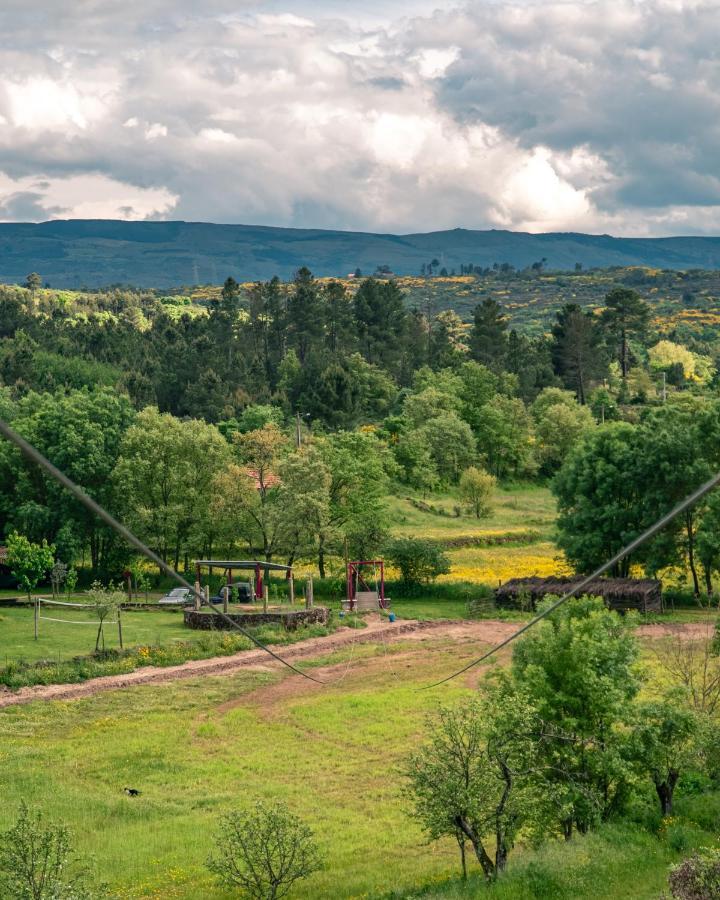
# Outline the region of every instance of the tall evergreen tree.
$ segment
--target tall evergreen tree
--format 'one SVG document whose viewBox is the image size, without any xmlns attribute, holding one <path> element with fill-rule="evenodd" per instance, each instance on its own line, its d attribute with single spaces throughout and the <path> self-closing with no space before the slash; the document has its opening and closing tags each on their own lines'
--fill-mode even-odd
<svg viewBox="0 0 720 900">
<path fill-rule="evenodd" d="M 649 316 L 649 307 L 634 290 L 626 288 L 615 288 L 607 294 L 605 299 L 606 307 L 602 315 L 602 321 L 611 336 L 616 342 L 619 362 L 623 379 L 626 379 L 630 368 L 629 340 L 632 336 L 639 335 L 646 326 Z"/>
<path fill-rule="evenodd" d="M 475 307 L 472 327 L 470 335 L 470 348 L 473 359 L 487 366 L 497 372 L 502 369 L 507 351 L 507 318 L 503 315 L 501 306 L 494 298 L 488 297 Z"/>
<path fill-rule="evenodd" d="M 355 340 L 352 304 L 343 283 L 333 280 L 326 285 L 323 292 L 326 314 L 326 344 L 329 351 L 333 354 L 340 353 L 345 356 L 351 352 L 355 345 Z"/>
<path fill-rule="evenodd" d="M 302 267 L 296 273 L 293 284 L 293 290 L 288 301 L 287 316 L 290 345 L 296 350 L 299 361 L 303 365 L 311 352 L 321 344 L 323 338 L 325 321 L 323 305 L 319 287 L 308 267 Z"/>
<path fill-rule="evenodd" d="M 592 314 L 584 313 L 577 304 L 567 304 L 556 315 L 557 320 L 552 329 L 552 338 L 551 353 L 554 370 L 560 376 L 567 387 L 575 391 L 580 403 L 585 404 L 591 382 L 601 377 L 605 373 L 606 365 L 599 328 Z"/>
<path fill-rule="evenodd" d="M 400 369 L 407 330 L 407 313 L 404 306 L 402 293 L 394 281 L 379 281 L 369 277 L 361 286 L 355 296 L 354 309 L 360 348 L 363 355 L 369 362 L 382 366 L 397 375 Z"/>
</svg>

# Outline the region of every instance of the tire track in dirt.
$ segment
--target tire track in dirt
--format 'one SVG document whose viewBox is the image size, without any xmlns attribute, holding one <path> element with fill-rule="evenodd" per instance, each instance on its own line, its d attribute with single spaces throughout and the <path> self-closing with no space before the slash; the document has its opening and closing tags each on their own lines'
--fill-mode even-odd
<svg viewBox="0 0 720 900">
<path fill-rule="evenodd" d="M 494 644 L 508 637 L 519 627 L 519 623 L 494 620 L 433 620 L 429 621 L 401 620 L 392 626 L 379 616 L 369 616 L 366 629 L 354 630 L 346 628 L 325 637 L 311 638 L 293 645 L 276 648 L 281 655 L 289 661 L 312 658 L 340 649 L 362 643 L 391 642 L 400 638 L 407 641 L 421 641 L 431 637 L 448 639 L 466 647 L 469 643 Z M 38 700 L 52 701 L 81 699 L 102 692 L 128 688 L 138 685 L 163 683 L 206 675 L 230 675 L 248 668 L 262 668 L 263 672 L 280 667 L 264 651 L 257 649 L 226 656 L 191 661 L 168 667 L 142 667 L 126 674 L 103 676 L 79 683 L 32 686 L 13 691 L 0 687 L 0 708 L 24 704 Z M 638 637 L 654 639 L 680 636 L 689 639 L 701 639 L 708 636 L 708 626 L 700 623 L 683 624 L 669 623 L 640 626 L 637 630 Z"/>
<path fill-rule="evenodd" d="M 273 668 L 280 667 L 264 651 L 257 649 L 226 656 L 190 661 L 173 666 L 163 667 L 146 666 L 125 674 L 96 677 L 80 683 L 32 686 L 13 691 L 8 689 L 0 690 L 0 708 L 42 700 L 50 701 L 79 699 L 102 692 L 152 683 L 162 683 L 205 675 L 227 675 L 254 666 L 261 666 L 266 670 L 272 662 Z M 449 623 L 439 620 L 429 622 L 407 621 L 391 626 L 377 615 L 362 631 L 345 629 L 325 637 L 314 638 L 292 645 L 274 648 L 285 659 L 294 661 L 324 654 L 354 644 L 371 642 L 378 640 L 390 641 L 419 631 L 440 630 Z"/>
</svg>

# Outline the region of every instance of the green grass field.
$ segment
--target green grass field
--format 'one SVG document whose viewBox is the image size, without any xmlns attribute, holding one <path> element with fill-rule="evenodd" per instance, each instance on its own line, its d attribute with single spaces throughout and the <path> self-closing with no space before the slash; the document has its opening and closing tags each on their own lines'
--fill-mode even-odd
<svg viewBox="0 0 720 900">
<path fill-rule="evenodd" d="M 460 502 L 456 496 L 446 494 L 426 500 L 437 512 L 428 512 L 413 505 L 410 494 L 389 499 L 390 519 L 394 533 L 431 539 L 445 545 L 451 564 L 451 573 L 440 578 L 441 582 L 471 582 L 495 585 L 512 577 L 538 575 L 563 574 L 568 567 L 554 543 L 555 502 L 548 488 L 535 486 L 518 486 L 512 488 L 498 487 L 494 493 L 492 513 L 486 518 L 478 519 L 464 511 L 458 517 L 454 513 Z M 485 540 L 488 546 L 477 546 Z"/>
<path fill-rule="evenodd" d="M 492 513 L 487 517 L 479 519 L 464 511 L 460 516 L 454 516 L 454 508 L 461 503 L 455 494 L 432 495 L 424 499 L 408 489 L 401 495 L 388 498 L 391 525 L 393 533 L 442 539 L 456 537 L 460 535 L 476 536 L 537 530 L 546 540 L 552 535 L 555 521 L 555 502 L 548 488 L 534 485 L 522 485 L 514 487 L 497 487 L 494 493 Z M 423 511 L 413 506 L 408 497 L 423 500 L 438 510 L 444 510 L 447 515 Z"/>
<path fill-rule="evenodd" d="M 436 701 L 431 691 L 420 695 L 415 688 L 450 665 L 451 648 L 441 646 L 426 664 L 406 670 L 401 648 L 379 649 L 374 657 L 365 647 L 336 658 L 343 664 L 329 675 L 336 682 L 322 689 L 294 678 L 291 688 L 282 674 L 247 674 L 116 692 L 74 703 L 33 704 L 0 713 L 0 783 L 4 800 L 0 823 L 8 825 L 21 798 L 40 805 L 75 828 L 82 849 L 97 856 L 99 873 L 113 885 L 116 897 L 226 897 L 213 886 L 203 867 L 214 822 L 219 813 L 256 797 L 280 797 L 314 824 L 331 864 L 297 895 L 352 897 L 385 889 L 390 859 L 401 884 L 415 884 L 419 876 L 451 873 L 454 859 L 451 845 L 425 848 L 418 829 L 403 815 L 397 766 L 420 729 L 423 717 Z M 124 786 L 139 787 L 143 796 L 134 800 L 121 794 Z M 447 699 L 465 690 L 455 685 L 444 694 Z"/>
<path fill-rule="evenodd" d="M 228 899 L 232 895 L 215 886 L 204 867 L 218 815 L 257 798 L 281 798 L 312 825 L 327 857 L 327 867 L 295 890 L 297 898 L 410 897 L 415 896 L 525 898 L 657 898 L 664 884 L 667 864 L 679 855 L 672 845 L 632 825 L 617 826 L 567 845 L 553 842 L 540 850 L 519 849 L 512 855 L 507 879 L 488 891 L 477 879 L 464 888 L 457 884 L 457 852 L 453 840 L 428 844 L 407 811 L 400 768 L 409 750 L 417 745 L 425 716 L 440 702 L 450 702 L 470 692 L 472 684 L 458 680 L 433 691 L 417 690 L 450 670 L 478 648 L 459 647 L 440 637 L 388 646 L 359 646 L 315 662 L 313 672 L 330 683 L 321 687 L 279 671 L 247 672 L 240 675 L 132 688 L 69 703 L 36 703 L 0 711 L 0 829 L 9 825 L 22 798 L 73 827 L 79 851 L 95 857 L 97 877 L 109 883 L 115 900 Z M 689 811 L 684 846 L 712 841 L 707 817 L 720 828 L 720 804 L 705 796 L 705 818 L 700 826 Z M 140 798 L 129 798 L 121 792 L 126 785 L 142 790 Z"/>
<path fill-rule="evenodd" d="M 40 620 L 39 639 L 35 641 L 33 622 L 34 610 L 28 607 L 12 608 L 0 608 L 0 665 L 19 660 L 31 661 L 43 659 L 66 659 L 72 656 L 93 653 L 97 628 L 97 622 L 90 625 L 74 625 Z M 162 644 L 175 640 L 191 640 L 201 633 L 185 628 L 181 611 L 155 611 L 122 613 L 123 641 L 126 647 L 155 644 Z M 93 620 L 87 611 L 82 610 L 45 607 L 42 614 L 64 620 Z M 110 648 L 119 646 L 117 626 L 105 625 L 105 645 Z"/>
</svg>

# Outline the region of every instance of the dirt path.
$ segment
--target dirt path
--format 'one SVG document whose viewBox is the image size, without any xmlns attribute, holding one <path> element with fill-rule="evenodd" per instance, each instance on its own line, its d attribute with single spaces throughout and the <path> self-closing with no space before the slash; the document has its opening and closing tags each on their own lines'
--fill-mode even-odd
<svg viewBox="0 0 720 900">
<path fill-rule="evenodd" d="M 329 636 L 309 639 L 294 645 L 272 648 L 281 656 L 291 662 L 323 655 L 341 648 L 367 642 L 418 641 L 438 637 L 458 643 L 494 644 L 511 635 L 518 628 L 518 623 L 491 620 L 469 621 L 457 621 L 439 620 L 420 622 L 413 620 L 401 620 L 392 625 L 379 616 L 369 616 L 367 628 L 360 630 L 343 628 Z M 70 700 L 91 696 L 97 693 L 151 683 L 161 683 L 205 675 L 227 675 L 249 667 L 275 670 L 281 665 L 260 649 L 242 652 L 229 656 L 190 661 L 175 666 L 161 667 L 147 666 L 122 675 L 103 676 L 75 684 L 45 685 L 23 688 L 15 692 L 0 686 L 0 708 L 27 703 L 37 700 Z M 708 630 L 705 624 L 640 625 L 638 636 L 653 639 L 680 635 L 689 639 L 697 639 L 707 636 Z M 322 678 L 322 669 L 316 671 Z"/>
<path fill-rule="evenodd" d="M 0 688 L 0 708 L 26 703 L 36 700 L 66 700 L 86 697 L 100 692 L 150 683 L 161 683 L 205 675 L 229 675 L 248 667 L 278 668 L 282 665 L 258 648 L 228 656 L 189 661 L 178 665 L 163 667 L 146 666 L 125 674 L 104 676 L 73 684 L 44 685 L 22 688 L 17 691 Z M 400 621 L 392 625 L 378 616 L 371 616 L 366 628 L 361 630 L 343 628 L 329 636 L 309 639 L 290 646 L 273 646 L 273 650 L 290 662 L 327 653 L 353 644 L 376 641 L 392 641 L 418 631 L 439 630 L 448 623 L 441 621 L 430 622 Z"/>
</svg>

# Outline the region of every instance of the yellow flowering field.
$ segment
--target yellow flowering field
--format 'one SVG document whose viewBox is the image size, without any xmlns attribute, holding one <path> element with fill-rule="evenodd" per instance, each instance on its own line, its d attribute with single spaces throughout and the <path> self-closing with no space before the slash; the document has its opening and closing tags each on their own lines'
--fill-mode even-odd
<svg viewBox="0 0 720 900">
<path fill-rule="evenodd" d="M 487 584 L 494 586 L 511 578 L 532 576 L 569 575 L 571 571 L 558 548 L 548 540 L 525 546 L 499 546 L 487 548 L 468 548 L 447 552 L 452 564 L 450 574 L 440 577 L 438 581 L 449 582 L 467 581 Z"/>
</svg>

